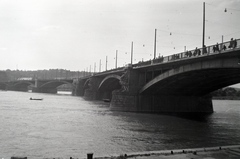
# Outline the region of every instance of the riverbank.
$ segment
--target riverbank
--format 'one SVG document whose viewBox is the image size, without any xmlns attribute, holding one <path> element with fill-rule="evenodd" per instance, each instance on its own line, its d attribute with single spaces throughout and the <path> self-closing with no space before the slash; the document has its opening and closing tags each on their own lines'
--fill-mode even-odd
<svg viewBox="0 0 240 159">
<path fill-rule="evenodd" d="M 133 159 L 131 158 L 138 159 L 227 159 L 239 159 L 240 157 L 240 145 L 233 145 L 231 146 L 212 147 L 204 148 L 182 149 L 172 150 L 150 151 L 134 153 L 130 153 L 118 156 L 100 157 L 94 157 L 94 159 L 128 159 L 126 158 Z"/>
<path fill-rule="evenodd" d="M 236 96 L 223 96 L 219 97 L 212 97 L 213 100 L 240 100 L 240 97 Z"/>
<path fill-rule="evenodd" d="M 170 150 L 152 151 L 138 152 L 130 153 L 119 155 L 114 155 L 102 157 L 95 157 L 94 158 L 93 153 L 87 154 L 85 159 L 239 159 L 240 157 L 240 145 L 234 145 L 230 146 L 210 147 L 205 148 L 201 148 L 183 149 Z M 11 157 L 11 159 L 27 159 L 27 157 Z M 65 159 L 63 158 L 43 158 L 46 159 Z M 80 158 L 76 158 L 70 157 L 70 159 L 78 159 Z"/>
<path fill-rule="evenodd" d="M 92 159 L 91 157 L 93 157 L 93 159 L 238 159 L 240 158 L 240 145 L 234 145 L 230 146 L 212 147 L 205 148 L 201 148 L 183 149 L 170 150 L 152 151 L 138 152 L 130 153 L 119 155 L 115 155 L 103 157 L 95 157 L 90 155 L 90 158 L 86 155 L 86 159 Z M 69 157 L 71 158 L 69 159 L 79 159 L 77 158 Z M 64 159 L 62 158 L 53 158 L 56 159 Z M 44 158 L 47 159 L 53 159 L 51 158 Z"/>
</svg>

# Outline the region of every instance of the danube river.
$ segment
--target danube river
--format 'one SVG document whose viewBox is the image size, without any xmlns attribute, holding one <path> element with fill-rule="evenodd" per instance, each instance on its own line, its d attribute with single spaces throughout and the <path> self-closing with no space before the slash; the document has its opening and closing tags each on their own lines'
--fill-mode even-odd
<svg viewBox="0 0 240 159">
<path fill-rule="evenodd" d="M 66 95 L 60 95 L 7 91 L 0 91 L 0 158 L 8 159 L 12 156 L 26 156 L 31 159 L 50 158 L 56 157 L 67 158 L 71 157 L 78 158 L 86 157 L 86 153 L 93 152 L 95 157 L 100 156 L 106 156 L 116 154 L 118 155 L 130 152 L 171 149 L 190 148 L 205 147 L 227 145 L 234 145 L 240 143 L 240 101 L 218 100 L 213 101 L 215 111 L 212 115 L 196 120 L 179 117 L 163 115 L 133 113 L 110 111 L 107 103 L 97 101 L 86 101 L 81 97 L 77 97 Z M 29 100 L 30 97 L 35 98 L 44 98 L 44 101 L 37 101 Z"/>
</svg>

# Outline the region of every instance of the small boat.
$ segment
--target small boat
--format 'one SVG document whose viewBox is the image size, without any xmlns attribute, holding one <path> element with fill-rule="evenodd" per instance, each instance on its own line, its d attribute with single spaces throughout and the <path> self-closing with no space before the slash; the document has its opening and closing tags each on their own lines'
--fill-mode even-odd
<svg viewBox="0 0 240 159">
<path fill-rule="evenodd" d="M 30 100 L 43 100 L 43 98 L 30 98 Z"/>
<path fill-rule="evenodd" d="M 110 102 L 110 99 L 103 99 L 104 102 Z"/>
</svg>

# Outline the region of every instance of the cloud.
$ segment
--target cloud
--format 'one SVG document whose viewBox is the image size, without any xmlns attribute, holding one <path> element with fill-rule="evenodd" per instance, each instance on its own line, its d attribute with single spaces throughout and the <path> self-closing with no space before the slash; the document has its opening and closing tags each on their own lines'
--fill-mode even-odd
<svg viewBox="0 0 240 159">
<path fill-rule="evenodd" d="M 9 49 L 5 47 L 0 47 L 0 50 L 4 51 Z"/>
<path fill-rule="evenodd" d="M 48 26 L 45 26 L 41 28 L 40 28 L 36 30 L 41 32 L 42 31 L 46 32 L 51 31 L 55 31 L 61 29 L 61 27 L 59 26 L 52 25 Z"/>
</svg>

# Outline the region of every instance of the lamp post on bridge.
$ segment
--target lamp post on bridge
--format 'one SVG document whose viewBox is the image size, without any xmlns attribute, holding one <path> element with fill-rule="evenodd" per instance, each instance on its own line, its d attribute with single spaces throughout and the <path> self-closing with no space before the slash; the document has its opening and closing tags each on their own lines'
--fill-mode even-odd
<svg viewBox="0 0 240 159">
<path fill-rule="evenodd" d="M 155 29 L 155 33 L 154 44 L 154 59 L 156 59 L 156 39 L 157 29 Z"/>
<path fill-rule="evenodd" d="M 94 64 L 94 74 L 96 71 L 96 61 Z"/>
<path fill-rule="evenodd" d="M 131 63 L 132 65 L 133 55 L 133 41 L 131 44 Z"/>
<path fill-rule="evenodd" d="M 99 68 L 99 72 L 101 72 L 101 60 L 100 58 Z"/>
<path fill-rule="evenodd" d="M 106 72 L 107 70 L 107 65 L 108 61 L 107 60 L 107 55 L 106 58 Z"/>
<path fill-rule="evenodd" d="M 116 50 L 116 57 L 115 61 L 116 59 L 115 64 L 115 68 L 117 68 L 117 60 L 118 50 Z"/>
<path fill-rule="evenodd" d="M 202 42 L 202 48 L 204 48 L 205 42 L 205 2 L 203 2 L 203 29 Z"/>
</svg>

